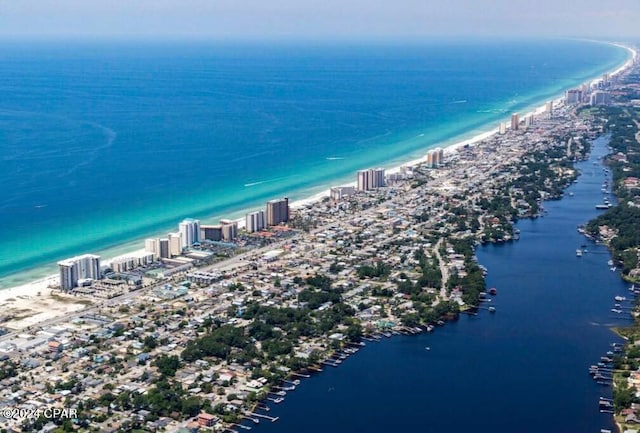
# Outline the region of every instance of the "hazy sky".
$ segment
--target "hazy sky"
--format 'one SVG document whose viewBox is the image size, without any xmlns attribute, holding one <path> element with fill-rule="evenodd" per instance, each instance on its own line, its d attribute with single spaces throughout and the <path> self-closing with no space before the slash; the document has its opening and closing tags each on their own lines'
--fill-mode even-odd
<svg viewBox="0 0 640 433">
<path fill-rule="evenodd" d="M 640 0 L 13 0 L 12 0 L 0 0 L 0 36 L 113 36 L 124 37 L 133 36 L 156 37 L 171 36 L 233 39 L 244 38 L 286 38 L 291 37 L 321 39 L 350 38 L 378 38 L 428 36 L 558 36 L 640 38 Z"/>
</svg>

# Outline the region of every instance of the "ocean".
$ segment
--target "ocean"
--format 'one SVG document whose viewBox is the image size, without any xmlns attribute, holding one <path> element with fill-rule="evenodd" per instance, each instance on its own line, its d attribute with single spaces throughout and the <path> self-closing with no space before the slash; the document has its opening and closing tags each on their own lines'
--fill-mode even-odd
<svg viewBox="0 0 640 433">
<path fill-rule="evenodd" d="M 422 156 L 428 148 L 445 145 L 493 128 L 515 111 L 524 111 L 572 87 L 621 65 L 629 57 L 626 50 L 606 44 L 571 40 L 521 41 L 431 41 L 422 43 L 254 44 L 164 42 L 0 43 L 0 186 L 0 287 L 12 287 L 56 272 L 55 261 L 90 251 L 108 257 L 143 246 L 142 239 L 175 230 L 180 219 L 192 216 L 211 223 L 223 217 L 241 217 L 246 210 L 261 207 L 266 200 L 288 195 L 293 201 L 355 178 L 355 170 L 375 166 L 389 167 Z"/>
</svg>

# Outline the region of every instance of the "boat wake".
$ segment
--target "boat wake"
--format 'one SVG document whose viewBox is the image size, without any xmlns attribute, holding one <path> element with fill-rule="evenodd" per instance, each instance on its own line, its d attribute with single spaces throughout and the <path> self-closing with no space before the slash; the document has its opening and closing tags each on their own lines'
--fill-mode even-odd
<svg viewBox="0 0 640 433">
<path fill-rule="evenodd" d="M 326 160 L 343 160 L 346 158 L 342 157 L 326 157 Z"/>
<path fill-rule="evenodd" d="M 451 104 L 460 104 L 467 103 L 467 100 L 455 100 L 457 101 L 452 101 Z"/>
<path fill-rule="evenodd" d="M 93 147 L 91 151 L 87 153 L 87 158 L 72 166 L 64 173 L 58 177 L 64 177 L 68 176 L 80 168 L 89 165 L 99 158 L 104 151 L 112 147 L 113 144 L 117 137 L 117 133 L 112 129 L 98 123 L 85 121 L 83 123 L 99 130 L 104 134 L 105 142 L 101 145 Z"/>
<path fill-rule="evenodd" d="M 246 183 L 245 182 L 244 187 L 251 187 L 267 183 L 275 182 L 283 180 L 288 178 L 298 176 L 296 175 L 292 175 L 294 176 L 289 176 L 281 177 L 270 179 L 253 182 Z"/>
<path fill-rule="evenodd" d="M 589 322 L 591 326 L 606 327 L 611 327 L 619 325 L 616 323 L 603 323 L 593 322 Z"/>
<path fill-rule="evenodd" d="M 508 111 L 505 109 L 497 108 L 495 109 L 490 109 L 480 110 L 476 110 L 477 113 L 484 113 L 495 114 L 504 113 Z"/>
</svg>

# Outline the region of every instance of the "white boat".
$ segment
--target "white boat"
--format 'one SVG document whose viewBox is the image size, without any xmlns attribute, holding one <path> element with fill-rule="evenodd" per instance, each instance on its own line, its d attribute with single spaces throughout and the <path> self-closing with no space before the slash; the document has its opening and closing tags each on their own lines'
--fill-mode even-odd
<svg viewBox="0 0 640 433">
<path fill-rule="evenodd" d="M 576 251 L 576 255 L 577 257 L 581 257 L 583 253 L 584 252 L 580 249 L 577 249 Z"/>
</svg>

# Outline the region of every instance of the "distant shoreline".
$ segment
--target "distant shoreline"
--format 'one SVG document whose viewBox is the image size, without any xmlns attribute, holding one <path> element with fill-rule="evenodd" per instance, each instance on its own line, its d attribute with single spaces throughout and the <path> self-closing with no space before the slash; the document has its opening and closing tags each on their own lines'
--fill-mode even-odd
<svg viewBox="0 0 640 433">
<path fill-rule="evenodd" d="M 449 155 L 458 151 L 461 147 L 473 145 L 499 132 L 495 126 L 496 122 L 492 122 L 469 133 L 458 135 L 442 143 L 437 143 L 427 146 L 423 151 L 425 155 L 401 163 L 395 162 L 391 168 L 386 168 L 386 173 L 391 174 L 399 172 L 401 166 L 415 166 L 426 161 L 426 152 L 437 147 L 442 147 L 445 153 Z M 57 273 L 29 281 L 25 277 L 25 282 L 5 288 L 0 287 L 0 302 L 18 295 L 36 296 L 38 292 L 46 290 L 48 286 L 56 284 L 58 277 Z M 544 111 L 546 102 L 552 100 L 555 107 L 563 101 L 565 88 L 561 94 L 530 105 L 526 113 L 521 114 L 521 118 L 530 115 L 539 114 Z M 628 46 L 612 42 L 592 41 L 606 44 L 629 50 L 630 56 L 624 63 L 608 74 L 615 76 L 629 67 L 637 57 L 637 52 Z M 318 201 L 329 196 L 330 189 L 324 189 L 308 197 L 296 200 L 291 203 L 291 208 L 298 208 Z M 142 248 L 141 246 L 104 259 L 105 264 L 119 256 L 129 254 Z M 355 185 L 355 181 L 345 183 L 341 180 L 337 180 L 335 186 L 347 186 Z M 601 74 L 585 81 L 590 82 L 596 81 L 601 78 Z M 236 219 L 240 226 L 244 226 L 244 217 Z M 250 208 L 240 211 L 246 213 L 254 210 L 257 208 Z M 42 269 L 53 265 L 44 265 L 36 267 Z M 508 120 L 505 118 L 497 122 L 507 121 L 507 128 L 509 128 Z M 125 244 L 138 243 L 134 240 Z M 26 270 L 16 274 L 30 272 Z M 470 139 L 468 136 L 475 133 Z M 355 172 L 351 175 L 355 178 Z M 95 254 L 101 254 L 100 250 Z"/>
</svg>

